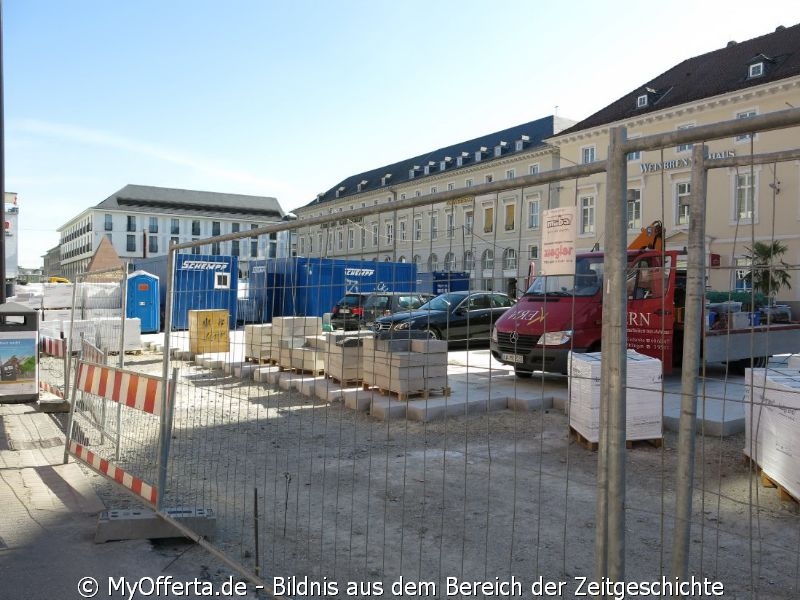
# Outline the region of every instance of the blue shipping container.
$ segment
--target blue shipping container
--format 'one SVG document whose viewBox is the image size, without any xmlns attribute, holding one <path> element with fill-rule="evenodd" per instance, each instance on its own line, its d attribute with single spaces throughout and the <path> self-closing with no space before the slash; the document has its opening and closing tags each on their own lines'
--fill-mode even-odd
<svg viewBox="0 0 800 600">
<path fill-rule="evenodd" d="M 141 323 L 141 333 L 155 333 L 160 331 L 160 317 L 161 313 L 159 276 L 143 271 L 137 271 L 128 275 L 127 281 L 126 318 L 139 318 Z"/>
<path fill-rule="evenodd" d="M 176 259 L 175 278 L 172 286 L 173 292 L 172 330 L 187 330 L 189 321 L 188 314 L 189 310 L 202 310 L 215 309 L 229 311 L 229 327 L 235 330 L 237 314 L 238 258 L 234 256 L 183 254 L 177 254 Z M 167 256 L 132 261 L 133 268 L 159 276 L 161 282 L 167 282 Z M 162 312 L 166 304 L 166 285 L 161 285 L 160 304 Z"/>
<path fill-rule="evenodd" d="M 320 316 L 331 311 L 335 303 L 347 293 L 367 293 L 375 291 L 416 291 L 416 266 L 412 263 L 380 262 L 359 260 L 297 257 L 256 261 L 250 263 L 249 297 L 258 303 L 263 321 L 269 321 L 276 316 Z"/>
</svg>

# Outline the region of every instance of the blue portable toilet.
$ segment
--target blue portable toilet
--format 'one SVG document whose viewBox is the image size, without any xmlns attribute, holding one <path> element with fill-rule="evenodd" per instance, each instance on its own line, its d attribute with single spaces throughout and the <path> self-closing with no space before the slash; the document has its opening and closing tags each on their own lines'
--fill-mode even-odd
<svg viewBox="0 0 800 600">
<path fill-rule="evenodd" d="M 156 333 L 160 331 L 161 323 L 160 318 L 161 314 L 159 277 L 142 270 L 128 274 L 127 284 L 126 318 L 140 318 L 142 333 Z"/>
</svg>

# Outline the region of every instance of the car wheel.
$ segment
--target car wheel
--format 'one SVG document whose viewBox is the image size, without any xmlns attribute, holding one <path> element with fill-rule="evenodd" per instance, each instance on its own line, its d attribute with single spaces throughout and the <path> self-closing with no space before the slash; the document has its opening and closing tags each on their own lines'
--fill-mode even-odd
<svg viewBox="0 0 800 600">
<path fill-rule="evenodd" d="M 436 340 L 441 340 L 442 338 L 441 334 L 435 329 L 433 328 L 428 328 L 426 331 L 428 335 L 429 339 Z"/>
<path fill-rule="evenodd" d="M 531 378 L 533 374 L 531 371 L 522 370 L 516 367 L 515 368 L 515 373 L 516 377 L 521 378 Z"/>
</svg>

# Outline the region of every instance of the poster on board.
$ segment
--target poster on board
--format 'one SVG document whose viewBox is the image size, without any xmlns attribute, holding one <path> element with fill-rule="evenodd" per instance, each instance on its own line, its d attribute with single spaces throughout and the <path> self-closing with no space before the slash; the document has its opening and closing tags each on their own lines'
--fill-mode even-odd
<svg viewBox="0 0 800 600">
<path fill-rule="evenodd" d="M 18 275 L 18 250 L 19 238 L 18 214 L 17 193 L 5 192 L 5 221 L 4 225 L 5 241 L 5 273 L 7 279 L 16 279 Z"/>
<path fill-rule="evenodd" d="M 541 275 L 569 275 L 575 273 L 576 219 L 576 207 L 559 207 L 543 211 L 542 216 L 543 229 L 542 234 L 542 246 Z"/>
</svg>

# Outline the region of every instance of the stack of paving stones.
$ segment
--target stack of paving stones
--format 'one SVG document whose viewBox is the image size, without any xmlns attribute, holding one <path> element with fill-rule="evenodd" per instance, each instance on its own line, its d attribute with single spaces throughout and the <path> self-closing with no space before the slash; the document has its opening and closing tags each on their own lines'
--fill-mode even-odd
<svg viewBox="0 0 800 600">
<path fill-rule="evenodd" d="M 277 345 L 277 363 L 282 370 L 294 370 L 313 372 L 322 372 L 324 368 L 321 361 L 322 350 L 307 347 L 307 338 L 320 335 L 322 331 L 322 317 L 275 317 L 272 321 L 272 332 L 271 341 L 273 353 Z M 276 354 L 272 353 L 272 358 L 276 359 Z"/>
<path fill-rule="evenodd" d="M 363 372 L 364 338 L 371 337 L 371 333 L 366 331 L 364 335 L 356 334 L 330 333 L 326 334 L 325 352 L 323 356 L 326 377 L 340 384 L 360 384 L 363 378 Z"/>
<path fill-rule="evenodd" d="M 418 397 L 427 398 L 430 393 L 449 395 L 450 390 L 447 385 L 447 342 L 438 340 L 392 339 L 381 339 L 365 338 L 363 345 L 363 366 L 362 373 L 364 389 L 375 388 L 382 393 L 395 395 L 402 400 Z"/>
<path fill-rule="evenodd" d="M 251 362 L 258 363 L 270 362 L 272 358 L 272 324 L 249 324 L 245 326 L 245 359 Z"/>
</svg>

